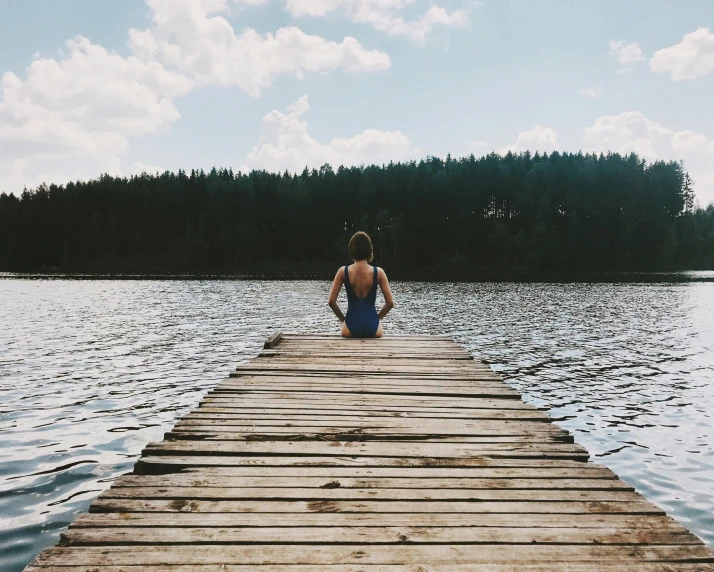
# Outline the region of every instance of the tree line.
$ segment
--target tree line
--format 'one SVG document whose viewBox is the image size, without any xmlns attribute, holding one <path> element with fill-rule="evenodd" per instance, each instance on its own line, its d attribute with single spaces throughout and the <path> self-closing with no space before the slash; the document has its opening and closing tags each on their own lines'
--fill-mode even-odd
<svg viewBox="0 0 714 572">
<path fill-rule="evenodd" d="M 346 261 L 348 239 L 357 229 L 369 232 L 374 241 L 376 262 L 400 276 L 466 278 L 481 271 L 645 271 L 675 269 L 714 269 L 714 207 L 696 208 L 691 179 L 680 162 L 648 162 L 636 155 L 564 153 L 527 153 L 444 159 L 430 157 L 420 161 L 333 169 L 330 165 L 294 174 L 257 171 L 242 175 L 229 169 L 141 175 L 129 179 L 106 176 L 91 181 L 38 187 L 18 195 L 0 194 L 0 270 L 118 273 L 277 273 L 298 268 L 325 270 Z"/>
</svg>

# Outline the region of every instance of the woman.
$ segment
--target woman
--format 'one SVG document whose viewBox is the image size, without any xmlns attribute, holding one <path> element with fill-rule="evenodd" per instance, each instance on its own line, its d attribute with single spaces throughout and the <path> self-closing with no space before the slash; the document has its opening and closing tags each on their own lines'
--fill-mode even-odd
<svg viewBox="0 0 714 572">
<path fill-rule="evenodd" d="M 357 232 L 349 242 L 349 252 L 354 264 L 340 268 L 335 277 L 329 296 L 328 304 L 342 323 L 342 333 L 343 337 L 366 338 L 380 338 L 384 334 L 381 321 L 394 306 L 393 299 L 386 274 L 381 268 L 374 267 L 369 264 L 373 258 L 373 246 L 370 238 L 365 232 Z M 348 305 L 347 316 L 343 315 L 337 303 L 338 295 L 343 284 L 347 293 Z M 385 305 L 378 314 L 375 306 L 378 283 L 381 288 L 385 301 Z"/>
</svg>

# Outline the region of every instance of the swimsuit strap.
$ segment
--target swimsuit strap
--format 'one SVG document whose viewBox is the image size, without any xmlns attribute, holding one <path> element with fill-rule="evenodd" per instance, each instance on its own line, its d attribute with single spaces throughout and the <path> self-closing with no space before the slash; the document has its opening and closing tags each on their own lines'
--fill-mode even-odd
<svg viewBox="0 0 714 572">
<path fill-rule="evenodd" d="M 376 294 L 376 292 L 378 281 L 378 267 L 374 266 L 374 273 L 372 289 Z"/>
<path fill-rule="evenodd" d="M 347 290 L 351 290 L 350 282 L 349 281 L 348 267 L 347 264 L 344 268 L 344 278 L 345 286 Z"/>
</svg>

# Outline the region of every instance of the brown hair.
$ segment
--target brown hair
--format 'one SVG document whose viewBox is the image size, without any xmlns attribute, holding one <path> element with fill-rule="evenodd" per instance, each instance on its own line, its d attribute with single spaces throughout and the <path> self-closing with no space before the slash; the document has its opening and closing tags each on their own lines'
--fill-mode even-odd
<svg viewBox="0 0 714 572">
<path fill-rule="evenodd" d="M 360 231 L 353 235 L 349 242 L 349 253 L 351 258 L 355 261 L 366 260 L 371 263 L 373 256 L 373 247 L 371 239 L 367 233 Z"/>
</svg>

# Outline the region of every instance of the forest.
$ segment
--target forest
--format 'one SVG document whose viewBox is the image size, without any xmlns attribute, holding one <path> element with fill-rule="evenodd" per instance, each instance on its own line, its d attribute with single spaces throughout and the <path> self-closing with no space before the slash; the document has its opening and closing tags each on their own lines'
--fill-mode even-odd
<svg viewBox="0 0 714 572">
<path fill-rule="evenodd" d="M 714 207 L 696 207 L 691 180 L 680 162 L 647 162 L 636 155 L 567 153 L 523 154 L 436 158 L 378 166 L 340 167 L 335 170 L 329 165 L 295 174 L 259 171 L 243 174 L 224 169 L 135 176 L 129 179 L 108 176 L 64 186 L 44 185 L 17 195 L 0 194 L 0 270 L 13 272 L 247 274 L 280 275 L 307 271 L 329 278 L 337 265 L 347 263 L 347 241 L 356 230 L 365 230 L 374 238 L 375 262 L 397 277 L 416 279 L 468 279 L 480 273 L 498 271 L 636 272 L 681 269 L 714 269 Z"/>
</svg>

